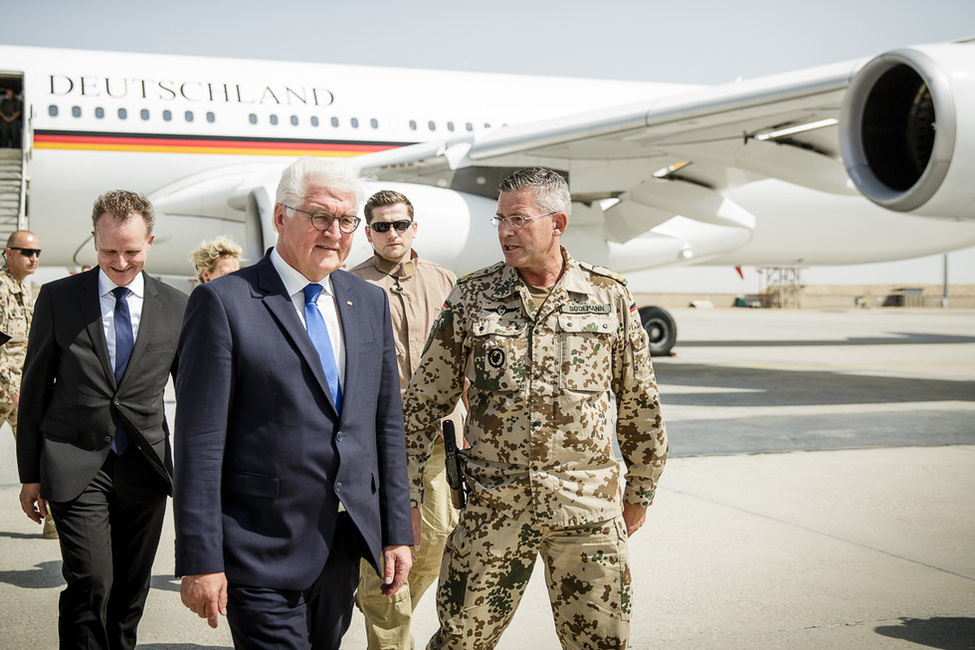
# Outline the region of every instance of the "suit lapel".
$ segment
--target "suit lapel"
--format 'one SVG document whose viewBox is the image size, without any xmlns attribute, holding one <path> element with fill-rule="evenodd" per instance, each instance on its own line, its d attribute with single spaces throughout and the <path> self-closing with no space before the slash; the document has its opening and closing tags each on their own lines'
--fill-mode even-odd
<svg viewBox="0 0 975 650">
<path fill-rule="evenodd" d="M 359 329 L 356 325 L 356 307 L 357 297 L 348 282 L 348 277 L 339 273 L 331 273 L 333 290 L 335 291 L 338 312 L 341 323 L 342 332 L 345 349 L 345 364 L 344 383 L 342 387 L 343 403 L 348 404 L 348 398 L 355 395 L 355 387 L 358 376 L 359 364 L 357 359 L 359 346 Z"/>
<path fill-rule="evenodd" d="M 144 295 L 142 309 L 139 324 L 139 331 L 134 344 L 133 350 L 122 379 L 124 381 L 131 368 L 137 365 L 140 358 L 152 336 L 155 325 L 159 319 L 159 315 L 161 311 L 161 305 L 158 295 L 158 290 L 153 279 L 143 273 L 144 279 Z"/>
<path fill-rule="evenodd" d="M 98 288 L 98 279 L 99 269 L 95 268 L 84 275 L 78 297 L 81 311 L 90 340 L 106 376 L 111 385 L 115 385 L 114 371 L 111 364 L 103 327 Z"/>
<path fill-rule="evenodd" d="M 295 345 L 310 368 L 331 407 L 335 412 L 335 406 L 332 399 L 317 350 L 314 346 L 296 312 L 295 307 L 269 257 L 265 256 L 258 264 L 258 286 L 263 294 L 262 300 L 285 334 Z"/>
</svg>

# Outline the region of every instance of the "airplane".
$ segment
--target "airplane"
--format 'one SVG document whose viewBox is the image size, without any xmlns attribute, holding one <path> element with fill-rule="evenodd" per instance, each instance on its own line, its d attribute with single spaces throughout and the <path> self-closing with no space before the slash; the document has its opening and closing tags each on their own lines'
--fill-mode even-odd
<svg viewBox="0 0 975 650">
<path fill-rule="evenodd" d="M 96 195 L 118 187 L 147 193 L 158 212 L 150 267 L 154 275 L 184 279 L 193 273 L 187 257 L 200 241 L 223 233 L 241 242 L 252 262 L 274 243 L 274 193 L 281 170 L 296 156 L 348 157 L 376 179 L 375 186 L 396 189 L 410 197 L 423 231 L 421 254 L 462 274 L 502 259 L 490 220 L 495 213 L 498 182 L 514 169 L 541 164 L 566 174 L 574 199 L 564 244 L 574 257 L 626 274 L 655 267 L 697 264 L 766 266 L 833 265 L 897 260 L 961 249 L 975 244 L 975 135 L 975 39 L 899 48 L 869 58 L 715 86 L 706 86 L 59 49 L 0 45 L 0 85 L 24 96 L 23 149 L 0 151 L 5 186 L 0 187 L 0 230 L 29 227 L 42 241 L 46 265 L 94 265 L 89 212 Z M 676 323 L 667 311 L 650 305 L 639 309 L 655 355 L 668 354 L 676 342 Z M 364 237 L 357 237 L 347 262 L 350 266 L 372 254 Z"/>
</svg>

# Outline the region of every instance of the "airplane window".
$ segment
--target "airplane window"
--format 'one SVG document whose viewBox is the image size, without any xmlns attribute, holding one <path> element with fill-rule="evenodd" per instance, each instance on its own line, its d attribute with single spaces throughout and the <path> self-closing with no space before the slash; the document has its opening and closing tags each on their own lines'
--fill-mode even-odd
<svg viewBox="0 0 975 650">
<path fill-rule="evenodd" d="M 188 122 L 192 122 L 194 118 L 194 116 L 192 111 L 186 111 L 184 114 L 185 120 Z"/>
<path fill-rule="evenodd" d="M 150 114 L 148 110 L 143 108 L 140 112 L 140 116 L 142 120 L 149 120 Z"/>
<path fill-rule="evenodd" d="M 434 121 L 428 121 L 428 127 L 430 131 L 435 131 L 436 129 L 436 125 Z"/>
<path fill-rule="evenodd" d="M 118 119 L 123 120 L 127 119 L 127 110 L 124 108 L 119 108 L 118 111 Z"/>
<path fill-rule="evenodd" d="M 447 124 L 447 129 L 452 132 L 454 131 L 454 124 L 452 121 L 448 121 Z"/>
<path fill-rule="evenodd" d="M 376 129 L 378 128 L 378 120 L 374 118 L 370 119 L 370 124 L 371 128 Z"/>
<path fill-rule="evenodd" d="M 317 116 L 313 116 L 310 121 L 311 121 L 312 126 L 317 127 L 319 126 L 319 120 Z"/>
<path fill-rule="evenodd" d="M 491 128 L 491 124 L 489 123 L 484 123 L 484 128 Z"/>
<path fill-rule="evenodd" d="M 350 118 L 350 123 L 353 128 L 358 128 L 359 124 L 358 119 L 356 118 Z"/>
<path fill-rule="evenodd" d="M 172 115 L 171 111 L 167 110 L 163 110 L 163 117 L 164 121 L 171 121 L 172 119 Z"/>
<path fill-rule="evenodd" d="M 332 117 L 330 121 L 331 125 L 334 127 L 338 127 L 339 125 L 339 121 L 337 117 Z"/>
<path fill-rule="evenodd" d="M 271 125 L 278 125 L 278 118 L 276 115 L 272 114 L 269 119 Z"/>
<path fill-rule="evenodd" d="M 214 123 L 215 121 L 215 114 L 212 112 L 207 112 L 206 117 L 208 123 Z"/>
<path fill-rule="evenodd" d="M 294 126 L 298 126 L 299 122 L 299 120 L 297 116 L 293 115 L 290 118 L 290 123 Z"/>
<path fill-rule="evenodd" d="M 104 109 L 100 107 L 96 107 L 95 110 L 95 114 L 96 118 L 101 119 L 104 117 Z"/>
<path fill-rule="evenodd" d="M 256 125 L 258 120 L 256 114 L 252 113 L 248 115 L 248 119 L 249 123 L 253 125 Z"/>
<path fill-rule="evenodd" d="M 473 131 L 473 126 L 471 122 L 467 122 L 465 126 L 466 130 L 469 132 Z"/>
<path fill-rule="evenodd" d="M 409 124 L 411 130 L 416 130 L 417 128 L 417 123 L 415 120 L 411 120 L 410 119 Z"/>
<path fill-rule="evenodd" d="M 81 108 L 77 106 L 73 106 L 75 107 L 72 107 L 72 116 L 77 118 L 82 116 L 81 115 Z"/>
<path fill-rule="evenodd" d="M 50 105 L 48 111 L 50 116 L 55 118 L 58 114 L 58 107 L 55 105 Z"/>
</svg>

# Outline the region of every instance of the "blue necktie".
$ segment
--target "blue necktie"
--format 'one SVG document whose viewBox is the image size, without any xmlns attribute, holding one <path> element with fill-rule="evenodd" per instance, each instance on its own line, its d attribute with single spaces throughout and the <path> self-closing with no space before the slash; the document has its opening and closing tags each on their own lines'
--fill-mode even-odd
<svg viewBox="0 0 975 650">
<path fill-rule="evenodd" d="M 305 305 L 304 310 L 307 332 L 318 353 L 326 379 L 332 395 L 334 404 L 337 412 L 341 411 L 342 396 L 339 381 L 339 374 L 326 323 L 317 305 L 317 300 L 323 289 L 322 285 L 311 283 L 304 288 Z"/>
<path fill-rule="evenodd" d="M 120 383 L 134 347 L 134 339 L 129 309 L 126 298 L 129 293 L 128 289 L 124 287 L 118 287 L 112 290 L 116 300 L 114 312 L 115 346 L 115 365 L 114 369 L 117 387 Z M 119 416 L 115 437 L 112 444 L 113 451 L 120 456 L 126 450 L 130 441 Z"/>
</svg>

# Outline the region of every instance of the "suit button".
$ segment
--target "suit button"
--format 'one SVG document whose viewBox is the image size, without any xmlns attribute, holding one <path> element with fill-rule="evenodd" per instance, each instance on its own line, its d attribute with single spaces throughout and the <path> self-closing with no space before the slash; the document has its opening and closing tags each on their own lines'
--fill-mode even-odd
<svg viewBox="0 0 975 650">
<path fill-rule="evenodd" d="M 113 403 L 115 406 L 119 406 L 120 403 L 118 399 L 116 397 L 113 401 Z"/>
<path fill-rule="evenodd" d="M 343 488 L 343 484 L 340 482 L 336 482 L 334 486 L 334 489 L 336 493 L 340 493 L 341 492 Z"/>
<path fill-rule="evenodd" d="M 335 437 L 338 442 L 342 441 L 344 437 L 344 433 L 342 431 L 338 431 Z"/>
<path fill-rule="evenodd" d="M 112 440 L 112 436 L 107 435 L 104 437 L 104 441 L 110 443 Z"/>
</svg>

